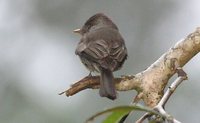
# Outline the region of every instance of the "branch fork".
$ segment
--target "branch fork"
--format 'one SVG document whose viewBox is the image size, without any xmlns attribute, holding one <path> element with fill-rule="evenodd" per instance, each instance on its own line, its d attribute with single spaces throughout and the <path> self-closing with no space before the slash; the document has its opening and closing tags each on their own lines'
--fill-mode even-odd
<svg viewBox="0 0 200 123">
<path fill-rule="evenodd" d="M 187 75 L 186 74 L 182 69 L 183 66 L 193 57 L 198 53 L 200 52 L 200 28 L 197 28 L 194 32 L 190 34 L 184 39 L 179 41 L 165 53 L 157 60 L 145 70 L 135 75 L 128 75 L 114 79 L 116 90 L 121 91 L 136 90 L 138 94 L 136 98 L 135 97 L 136 101 L 138 101 L 143 100 L 144 104 L 149 107 L 153 108 L 166 115 L 169 114 L 165 112 L 164 107 L 169 98 L 173 93 L 178 86 L 183 80 L 187 79 Z M 91 89 L 95 89 L 99 88 L 99 83 L 100 85 L 99 79 L 100 81 L 99 76 L 89 76 L 91 77 L 86 77 L 74 84 L 68 89 L 66 91 L 59 93 L 61 94 L 59 95 L 64 94 L 67 96 L 72 96 L 77 93 L 81 91 L 89 88 Z M 178 75 L 178 77 L 167 90 L 164 94 L 164 90 L 169 80 L 176 72 Z M 173 118 L 174 122 L 175 123 L 179 123 L 179 121 L 178 121 Z M 147 117 L 147 115 L 144 116 Z"/>
<path fill-rule="evenodd" d="M 165 111 L 165 108 L 164 110 L 165 105 L 171 96 L 175 91 L 178 86 L 185 80 L 187 80 L 187 74 L 182 70 L 183 69 L 179 67 L 178 69 L 177 67 L 177 70 L 178 78 L 172 83 L 163 96 L 159 102 L 153 109 L 161 114 L 166 117 L 167 122 L 174 123 L 181 123 L 181 122 L 172 117 L 172 116 Z M 147 113 L 143 115 L 140 119 L 135 122 L 137 123 L 141 123 L 146 119 L 152 116 L 152 114 L 148 113 Z"/>
</svg>

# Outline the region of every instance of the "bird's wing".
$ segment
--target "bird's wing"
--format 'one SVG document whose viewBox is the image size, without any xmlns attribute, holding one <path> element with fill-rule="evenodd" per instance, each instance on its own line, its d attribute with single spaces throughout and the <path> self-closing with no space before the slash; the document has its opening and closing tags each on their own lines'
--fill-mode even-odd
<svg viewBox="0 0 200 123">
<path fill-rule="evenodd" d="M 90 42 L 86 47 L 85 43 L 79 45 L 76 51 L 77 54 L 82 56 L 93 62 L 98 63 L 101 67 L 112 70 L 113 71 L 117 69 L 122 65 L 127 56 L 127 51 L 125 45 L 122 43 L 117 43 L 119 42 L 113 43 L 115 42 L 111 43 L 111 44 L 104 40 L 97 40 Z"/>
<path fill-rule="evenodd" d="M 92 60 L 96 60 L 94 61 L 102 59 L 108 56 L 109 52 L 108 54 L 108 48 L 109 50 L 107 42 L 103 40 L 98 40 L 96 41 L 92 41 L 86 45 L 85 43 L 80 43 L 76 51 L 76 54 L 80 55 L 84 54 L 90 58 Z"/>
<path fill-rule="evenodd" d="M 124 42 L 116 42 L 114 41 L 111 46 L 110 49 L 110 56 L 112 60 L 112 62 L 110 64 L 110 69 L 113 71 L 115 71 L 121 68 L 124 62 L 127 58 L 127 50 L 125 46 Z"/>
<path fill-rule="evenodd" d="M 120 42 L 113 42 L 111 47 L 110 50 L 110 56 L 114 59 L 119 62 L 123 62 L 127 57 L 127 50 L 124 43 L 122 42 L 118 43 Z"/>
</svg>

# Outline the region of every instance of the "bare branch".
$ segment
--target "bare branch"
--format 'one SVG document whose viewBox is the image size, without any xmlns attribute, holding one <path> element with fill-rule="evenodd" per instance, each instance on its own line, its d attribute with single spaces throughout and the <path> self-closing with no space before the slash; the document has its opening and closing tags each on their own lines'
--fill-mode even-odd
<svg viewBox="0 0 200 123">
<path fill-rule="evenodd" d="M 60 93 L 58 94 L 60 95 L 65 94 L 67 96 L 71 96 L 85 89 L 90 88 L 94 89 L 99 88 L 100 81 L 100 77 L 98 76 L 88 76 L 84 78 L 74 84 L 71 85 L 71 88 L 67 90 Z M 131 88 L 136 89 L 134 90 L 138 90 L 139 87 L 141 83 L 139 81 L 137 82 L 138 81 L 133 79 L 136 77 L 132 76 L 124 76 L 120 78 L 116 78 L 114 79 L 115 85 L 117 89 L 117 90 L 124 91 L 130 90 L 130 88 L 128 86 L 130 85 L 129 82 L 134 80 L 134 84 L 133 82 Z"/>
<path fill-rule="evenodd" d="M 158 103 L 162 97 L 164 93 L 164 89 L 170 78 L 175 74 L 178 67 L 182 67 L 193 57 L 198 53 L 200 52 L 200 28 L 197 28 L 196 31 L 187 36 L 185 39 L 178 42 L 171 48 L 149 67 L 145 70 L 133 76 L 125 76 L 120 78 L 116 78 L 115 80 L 116 84 L 116 88 L 118 91 L 122 91 L 135 90 L 139 93 L 140 97 L 148 107 L 155 107 Z M 100 77 L 97 76 L 93 77 L 87 77 L 72 85 L 71 88 L 63 92 L 64 93 L 68 96 L 72 96 L 78 92 L 88 88 L 93 88 L 91 89 L 98 88 L 99 86 L 99 78 Z"/>
</svg>

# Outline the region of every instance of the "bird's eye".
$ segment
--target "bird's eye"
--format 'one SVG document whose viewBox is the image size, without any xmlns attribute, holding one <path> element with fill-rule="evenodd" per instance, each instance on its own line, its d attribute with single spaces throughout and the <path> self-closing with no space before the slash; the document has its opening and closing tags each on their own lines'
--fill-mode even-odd
<svg viewBox="0 0 200 123">
<path fill-rule="evenodd" d="M 89 30 L 89 31 L 93 31 L 93 30 L 97 29 L 96 26 L 91 26 Z"/>
</svg>

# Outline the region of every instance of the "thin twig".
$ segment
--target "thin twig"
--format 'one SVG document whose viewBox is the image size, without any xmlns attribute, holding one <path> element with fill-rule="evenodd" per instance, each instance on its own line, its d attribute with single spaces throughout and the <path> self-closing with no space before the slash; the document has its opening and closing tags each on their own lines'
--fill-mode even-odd
<svg viewBox="0 0 200 123">
<path fill-rule="evenodd" d="M 167 102 L 172 94 L 173 94 L 176 89 L 183 81 L 187 79 L 187 77 L 185 76 L 181 76 L 177 78 L 171 85 L 167 90 L 161 99 L 157 106 L 159 106 L 164 107 Z"/>
<path fill-rule="evenodd" d="M 147 118 L 151 116 L 151 115 L 152 114 L 146 113 L 139 119 L 134 123 L 143 123 L 143 121 Z"/>
</svg>

